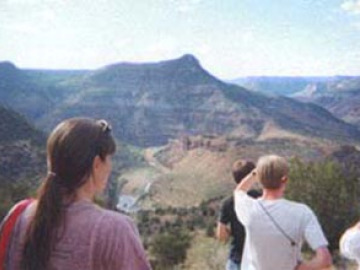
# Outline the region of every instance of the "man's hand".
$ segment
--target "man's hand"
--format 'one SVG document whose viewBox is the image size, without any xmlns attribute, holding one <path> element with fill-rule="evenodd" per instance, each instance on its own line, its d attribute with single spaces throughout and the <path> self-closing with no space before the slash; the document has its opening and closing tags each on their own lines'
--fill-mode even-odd
<svg viewBox="0 0 360 270">
<path fill-rule="evenodd" d="M 254 170 L 247 175 L 237 186 L 235 190 L 241 190 L 245 192 L 247 192 L 253 185 L 257 180 L 257 176 L 255 168 Z"/>
<path fill-rule="evenodd" d="M 220 222 L 218 222 L 217 225 L 216 235 L 217 239 L 221 241 L 222 242 L 226 243 L 229 239 L 229 237 L 231 233 L 229 228 L 224 224 Z"/>
<path fill-rule="evenodd" d="M 294 270 L 314 270 L 329 269 L 332 263 L 332 259 L 329 250 L 325 247 L 321 247 L 316 250 L 316 252 L 315 256 L 312 260 L 305 262 L 303 262 L 296 266 Z"/>
</svg>

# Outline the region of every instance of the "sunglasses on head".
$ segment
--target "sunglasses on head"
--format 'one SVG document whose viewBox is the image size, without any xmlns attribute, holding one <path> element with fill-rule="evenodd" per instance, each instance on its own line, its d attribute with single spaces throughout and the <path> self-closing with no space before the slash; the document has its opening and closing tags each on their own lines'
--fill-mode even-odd
<svg viewBox="0 0 360 270">
<path fill-rule="evenodd" d="M 102 119 L 100 120 L 97 121 L 97 122 L 101 127 L 102 132 L 107 133 L 107 132 L 111 132 L 112 128 L 111 126 L 106 120 Z"/>
</svg>

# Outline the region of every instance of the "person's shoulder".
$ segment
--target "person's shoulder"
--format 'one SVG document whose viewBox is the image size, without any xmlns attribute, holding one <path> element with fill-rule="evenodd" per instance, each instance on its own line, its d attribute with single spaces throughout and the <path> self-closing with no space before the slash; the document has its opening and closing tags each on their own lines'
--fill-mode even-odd
<svg viewBox="0 0 360 270">
<path fill-rule="evenodd" d="M 93 244 L 96 256 L 100 258 L 98 261 L 105 262 L 109 265 L 112 265 L 111 269 L 123 269 L 124 265 L 131 265 L 124 268 L 129 269 L 149 269 L 151 268 L 139 267 L 139 265 L 145 265 L 146 261 L 139 234 L 135 224 L 130 217 L 114 211 L 103 209 L 101 209 L 102 215 L 101 221 L 97 225 L 96 231 L 93 234 L 94 239 Z M 136 267 L 131 267 L 132 265 L 136 265 Z"/>
<path fill-rule="evenodd" d="M 101 223 L 107 224 L 110 226 L 116 224 L 116 226 L 133 226 L 133 222 L 131 218 L 125 215 L 118 212 L 112 210 L 102 209 L 101 208 L 102 216 L 103 214 Z"/>
<path fill-rule="evenodd" d="M 222 209 L 226 208 L 233 207 L 234 201 L 234 197 L 232 194 L 231 196 L 225 197 L 221 202 Z"/>
<path fill-rule="evenodd" d="M 340 239 L 339 246 L 341 254 L 349 259 L 360 259 L 360 232 L 359 228 L 353 227 L 347 230 L 346 230 L 344 234 L 342 235 Z"/>
<path fill-rule="evenodd" d="M 243 205 L 247 208 L 251 207 L 257 202 L 259 198 L 255 198 L 251 196 L 246 192 L 242 190 L 235 190 L 234 193 L 234 205 L 238 206 Z"/>
<path fill-rule="evenodd" d="M 307 204 L 300 202 L 285 199 L 283 200 L 284 204 L 285 204 L 294 211 L 296 211 L 305 215 L 313 215 L 313 211 Z"/>
<path fill-rule="evenodd" d="M 222 204 L 230 204 L 234 201 L 234 197 L 235 196 L 231 195 L 227 197 L 226 197 L 222 200 Z"/>
<path fill-rule="evenodd" d="M 135 225 L 131 218 L 125 215 L 111 210 L 101 209 L 102 216 L 100 220 L 97 225 L 96 231 L 97 237 L 99 241 L 106 242 L 121 242 L 125 241 L 124 239 L 130 235 L 137 235 L 137 230 Z"/>
<path fill-rule="evenodd" d="M 92 202 L 81 201 L 71 204 L 67 210 L 69 217 L 73 218 L 82 219 L 89 221 L 92 223 L 100 223 L 100 225 L 106 227 L 107 225 L 112 226 L 111 224 L 115 223 L 120 224 L 126 224 L 130 222 L 130 218 L 126 216 L 115 211 L 109 210 L 102 207 Z"/>
</svg>

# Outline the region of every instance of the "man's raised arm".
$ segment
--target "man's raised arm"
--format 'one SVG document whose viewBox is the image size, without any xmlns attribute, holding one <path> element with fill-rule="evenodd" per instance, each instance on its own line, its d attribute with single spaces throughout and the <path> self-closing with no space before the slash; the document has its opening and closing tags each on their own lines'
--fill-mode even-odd
<svg viewBox="0 0 360 270">
<path fill-rule="evenodd" d="M 235 191 L 239 191 L 240 190 L 246 192 L 250 189 L 257 180 L 256 172 L 255 169 L 247 175 L 236 187 Z"/>
</svg>

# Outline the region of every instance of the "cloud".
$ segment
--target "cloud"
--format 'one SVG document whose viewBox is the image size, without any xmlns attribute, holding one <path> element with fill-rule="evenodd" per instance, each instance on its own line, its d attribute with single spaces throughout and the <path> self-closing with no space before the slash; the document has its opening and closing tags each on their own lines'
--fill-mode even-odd
<svg viewBox="0 0 360 270">
<path fill-rule="evenodd" d="M 153 55 L 157 57 L 158 58 L 162 56 L 167 56 L 167 57 L 172 55 L 177 51 L 178 47 L 177 43 L 175 38 L 170 37 L 159 37 L 159 39 L 154 43 L 149 46 L 146 51 L 150 54 L 148 55 Z"/>
<path fill-rule="evenodd" d="M 252 43 L 255 39 L 255 36 L 253 31 L 249 30 L 245 30 L 242 34 L 242 41 L 244 44 L 248 44 Z"/>
<path fill-rule="evenodd" d="M 9 0 L 4 2 L 6 3 L 4 4 L 11 5 L 29 5 L 34 4 L 32 0 L 32 3 L 31 1 L 23 0 Z M 36 2 L 38 2 L 37 0 Z"/>
<path fill-rule="evenodd" d="M 207 44 L 202 44 L 198 46 L 193 50 L 197 53 L 203 55 L 209 55 L 212 51 L 212 47 Z"/>
<path fill-rule="evenodd" d="M 44 10 L 40 12 L 38 16 L 44 21 L 49 22 L 49 21 L 54 22 L 56 19 L 56 15 L 54 11 L 50 9 L 44 9 Z"/>
<path fill-rule="evenodd" d="M 44 5 L 61 4 L 65 4 L 65 1 L 63 0 L 6 0 L 4 1 L 7 6 L 18 6 L 22 7 L 27 6 L 37 6 Z"/>
<path fill-rule="evenodd" d="M 4 24 L 2 27 L 3 30 L 11 32 L 14 32 L 18 34 L 28 34 L 30 35 L 39 34 L 40 32 L 39 28 L 35 26 L 27 24 L 28 23 L 15 23 L 13 24 L 8 24 L 5 26 Z"/>
<path fill-rule="evenodd" d="M 37 10 L 30 10 L 18 12 L 17 11 L 5 12 L 2 17 L 0 13 L 1 28 L 7 31 L 12 32 L 23 34 L 39 34 L 43 31 L 49 30 L 56 22 L 56 14 L 53 10 L 46 7 L 44 7 Z M 26 12 L 27 16 L 23 16 Z"/>
<path fill-rule="evenodd" d="M 352 24 L 354 28 L 360 31 L 360 22 L 356 22 Z"/>
<path fill-rule="evenodd" d="M 360 0 L 346 0 L 341 6 L 341 8 L 347 12 L 355 14 L 360 14 Z"/>
<path fill-rule="evenodd" d="M 192 12 L 196 10 L 200 4 L 202 0 L 170 0 L 171 3 L 175 5 L 176 10 L 180 12 L 181 13 L 187 13 Z"/>
</svg>

